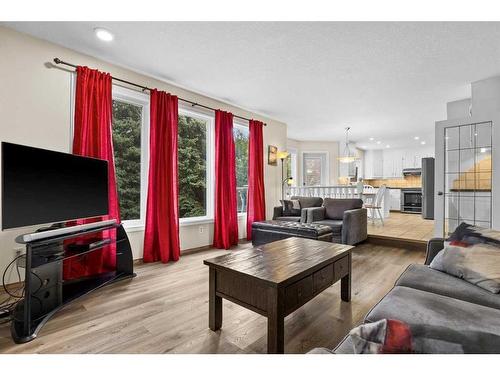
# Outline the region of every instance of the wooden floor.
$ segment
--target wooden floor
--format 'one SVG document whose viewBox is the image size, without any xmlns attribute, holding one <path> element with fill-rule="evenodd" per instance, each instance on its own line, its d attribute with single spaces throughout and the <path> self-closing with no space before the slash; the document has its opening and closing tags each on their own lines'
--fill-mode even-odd
<svg viewBox="0 0 500 375">
<path fill-rule="evenodd" d="M 38 338 L 27 344 L 17 345 L 12 342 L 8 325 L 0 325 L 0 353 L 266 353 L 266 318 L 225 300 L 222 331 L 213 332 L 208 329 L 208 267 L 202 264 L 203 259 L 223 254 L 224 250 L 208 250 L 199 253 L 184 255 L 178 263 L 137 265 L 137 278 L 111 285 L 78 300 L 58 312 L 41 331 Z M 369 309 L 385 295 L 397 278 L 410 263 L 423 263 L 424 252 L 364 244 L 355 248 L 353 254 L 353 279 L 352 300 L 349 304 L 340 300 L 340 283 L 335 284 L 285 319 L 285 353 L 304 353 L 315 347 L 334 347 L 351 328 L 360 323 Z M 250 245 L 246 244 L 238 247 L 243 250 Z"/>
<path fill-rule="evenodd" d="M 426 241 L 434 236 L 434 220 L 425 220 L 418 214 L 408 214 L 397 212 L 390 212 L 389 217 L 384 220 L 384 226 L 378 219 L 374 225 L 369 218 L 368 227 L 368 235 L 377 235 L 391 237 L 401 239 L 405 239 Z"/>
</svg>

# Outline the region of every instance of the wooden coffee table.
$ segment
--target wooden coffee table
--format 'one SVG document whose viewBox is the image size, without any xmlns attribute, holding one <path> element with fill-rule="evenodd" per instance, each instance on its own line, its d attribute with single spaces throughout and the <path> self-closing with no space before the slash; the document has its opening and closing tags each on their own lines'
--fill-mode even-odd
<svg viewBox="0 0 500 375">
<path fill-rule="evenodd" d="M 248 250 L 237 250 L 215 258 L 204 260 L 204 264 L 209 265 L 209 326 L 214 332 L 222 327 L 222 298 L 226 299 L 262 315 L 268 317 L 268 353 L 284 353 L 284 321 L 285 317 L 302 306 L 331 285 L 341 280 L 341 299 L 349 303 L 351 296 L 351 254 L 352 246 L 331 243 L 301 238 L 290 238 L 255 247 Z"/>
</svg>

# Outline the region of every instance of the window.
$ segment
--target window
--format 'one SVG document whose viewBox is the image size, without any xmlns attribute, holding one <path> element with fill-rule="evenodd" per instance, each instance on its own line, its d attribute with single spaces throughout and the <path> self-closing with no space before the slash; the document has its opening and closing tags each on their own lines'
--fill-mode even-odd
<svg viewBox="0 0 500 375">
<path fill-rule="evenodd" d="M 147 129 L 149 125 L 148 117 L 149 111 L 149 100 L 148 96 L 135 91 L 113 86 L 112 118 L 112 132 L 114 152 L 115 169 L 120 210 L 121 219 L 126 226 L 137 225 L 143 225 L 144 221 L 147 175 L 147 159 L 144 154 L 147 149 Z"/>
<path fill-rule="evenodd" d="M 212 112 L 180 106 L 179 111 L 178 166 L 179 190 L 179 199 L 180 221 L 185 224 L 213 219 L 214 193 L 214 161 L 214 116 Z M 245 213 L 247 204 L 248 174 L 248 149 L 249 131 L 247 123 L 234 121 L 233 134 L 235 143 L 237 192 L 237 213 Z"/>
<path fill-rule="evenodd" d="M 286 173 L 287 171 L 286 177 L 288 178 L 292 178 L 292 180 L 288 182 L 292 186 L 297 186 L 298 182 L 297 173 L 297 151 L 298 150 L 289 148 L 288 150 L 289 152 L 286 163 Z"/>
<path fill-rule="evenodd" d="M 211 163 L 213 159 L 211 156 L 212 145 L 213 117 L 200 112 L 179 108 L 178 131 L 178 167 L 179 189 L 179 202 L 180 218 L 185 222 L 193 218 L 210 218 L 212 215 L 212 202 L 213 198 L 212 193 Z"/>
<path fill-rule="evenodd" d="M 233 125 L 233 133 L 235 145 L 236 163 L 236 173 L 237 195 L 237 213 L 245 213 L 247 208 L 248 177 L 248 156 L 249 134 L 249 128 L 241 123 L 235 121 Z"/>
<path fill-rule="evenodd" d="M 328 180 L 327 173 L 327 152 L 303 152 L 303 184 L 306 186 L 315 186 L 326 185 Z"/>
</svg>

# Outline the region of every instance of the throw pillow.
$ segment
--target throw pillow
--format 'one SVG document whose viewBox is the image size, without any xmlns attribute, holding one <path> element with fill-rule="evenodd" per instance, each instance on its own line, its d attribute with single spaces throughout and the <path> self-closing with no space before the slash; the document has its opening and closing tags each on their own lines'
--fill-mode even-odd
<svg viewBox="0 0 500 375">
<path fill-rule="evenodd" d="M 349 334 L 356 354 L 387 354 L 404 353 L 408 354 L 413 352 L 413 341 L 411 331 L 408 325 L 398 320 L 384 319 L 376 322 L 364 324 L 352 329 Z"/>
<path fill-rule="evenodd" d="M 494 245 L 500 246 L 500 232 L 492 229 L 478 227 L 470 224 L 465 223 L 461 223 L 450 236 L 447 240 L 451 245 L 456 246 L 466 247 L 472 245 L 480 243 L 488 243 Z"/>
<path fill-rule="evenodd" d="M 461 223 L 450 236 L 445 243 L 444 249 L 437 254 L 429 266 L 429 267 L 449 274 L 462 279 L 476 285 L 493 293 L 500 293 L 500 232 L 492 229 L 478 227 L 465 223 Z"/>
<path fill-rule="evenodd" d="M 371 323 L 364 324 L 353 329 L 349 332 L 355 354 L 407 354 L 411 353 L 436 354 L 490 353 L 498 352 L 500 337 L 492 334 L 469 330 L 465 327 L 461 330 L 427 323 L 423 324 L 412 324 L 411 328 L 403 322 L 396 320 L 386 319 Z"/>
<path fill-rule="evenodd" d="M 493 293 L 500 293 L 500 248 L 489 243 L 478 243 L 473 245 L 461 246 L 446 245 L 445 248 L 438 253 L 431 263 L 429 267 L 462 279 L 478 286 Z"/>
<path fill-rule="evenodd" d="M 281 202 L 283 209 L 283 216 L 300 216 L 301 212 L 300 200 L 281 200 Z"/>
</svg>

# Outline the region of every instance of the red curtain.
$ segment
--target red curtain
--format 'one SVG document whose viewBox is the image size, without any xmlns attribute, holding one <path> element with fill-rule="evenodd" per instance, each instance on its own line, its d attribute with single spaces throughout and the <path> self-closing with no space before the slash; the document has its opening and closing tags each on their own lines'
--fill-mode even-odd
<svg viewBox="0 0 500 375">
<path fill-rule="evenodd" d="M 215 113 L 215 204 L 214 227 L 214 238 L 213 247 L 227 249 L 234 245 L 238 244 L 237 202 L 236 189 L 235 145 L 233 135 L 233 114 L 218 110 Z"/>
<path fill-rule="evenodd" d="M 265 220 L 265 199 L 264 176 L 264 160 L 263 137 L 263 123 L 255 120 L 250 120 L 249 125 L 249 140 L 248 163 L 248 182 L 247 205 L 247 240 L 251 240 L 252 236 L 252 222 L 259 221 Z"/>
<path fill-rule="evenodd" d="M 143 262 L 152 262 L 161 261 L 165 263 L 172 260 L 177 261 L 180 255 L 179 227 L 177 147 L 178 143 L 178 98 L 162 91 L 152 90 L 150 98 L 150 134 L 149 177 L 144 246 Z"/>
<path fill-rule="evenodd" d="M 102 159 L 108 161 L 108 195 L 109 215 L 102 218 L 103 220 L 112 219 L 119 221 L 120 216 L 115 174 L 112 135 L 112 88 L 111 77 L 108 73 L 104 73 L 84 67 L 79 66 L 76 70 L 77 75 L 76 88 L 74 123 L 73 154 Z M 116 265 L 116 246 L 112 245 L 80 257 L 67 259 L 64 263 L 64 269 L 63 274 L 65 279 L 71 279 L 114 270 Z M 103 237 L 115 238 L 117 232 L 114 230 L 103 233 Z M 89 222 L 97 220 L 84 220 L 77 223 Z"/>
</svg>

